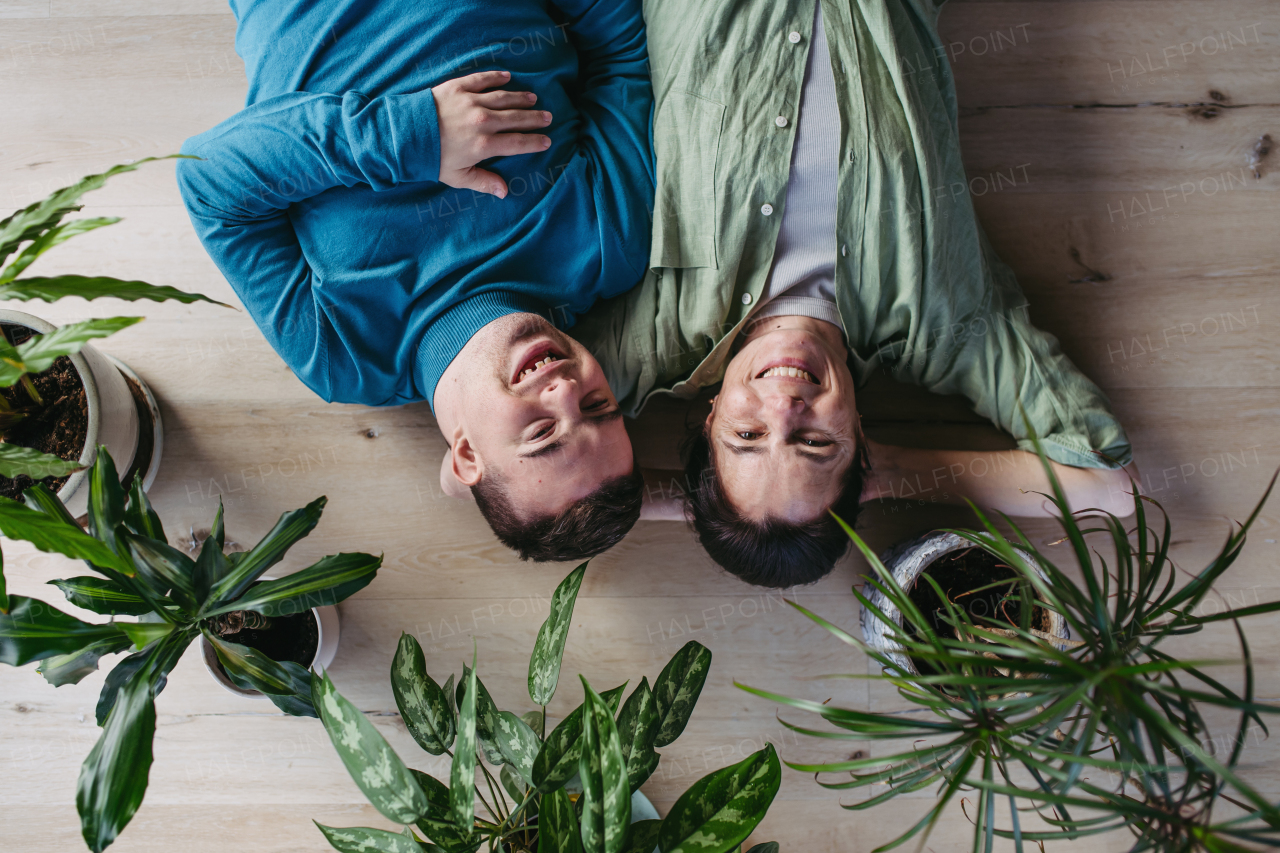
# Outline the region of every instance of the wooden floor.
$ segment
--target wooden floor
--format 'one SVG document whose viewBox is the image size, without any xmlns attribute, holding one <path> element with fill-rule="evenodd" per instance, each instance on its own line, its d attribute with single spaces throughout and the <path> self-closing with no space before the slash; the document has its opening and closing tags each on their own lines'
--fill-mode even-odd
<svg viewBox="0 0 1280 853">
<path fill-rule="evenodd" d="M 941 21 L 958 79 L 970 187 L 992 239 L 1021 277 L 1037 322 L 1057 334 L 1072 357 L 1109 392 L 1133 439 L 1148 490 L 1171 510 L 1177 529 L 1175 554 L 1185 568 L 1198 568 L 1234 519 L 1246 515 L 1280 461 L 1280 151 L 1256 162 L 1255 144 L 1265 132 L 1280 141 L 1280 7 L 1272 0 L 1048 0 L 953 3 Z M 385 552 L 386 566 L 374 584 L 342 606 L 342 645 L 331 671 L 338 685 L 416 767 L 440 769 L 413 745 L 395 711 L 387 670 L 401 629 L 418 636 L 437 675 L 458 669 L 476 641 L 484 680 L 500 705 L 523 712 L 526 653 L 565 566 L 523 566 L 493 539 L 474 508 L 440 497 L 435 474 L 444 445 L 425 404 L 389 410 L 320 404 L 289 372 L 243 313 L 217 307 L 65 303 L 29 306 L 55 322 L 136 311 L 149 318 L 101 346 L 134 366 L 161 398 L 166 456 L 151 495 L 171 532 L 206 526 L 221 494 L 232 539 L 254 541 L 281 513 L 327 493 L 330 507 L 318 530 L 294 550 L 293 565 L 336 550 Z M 234 20 L 220 0 L 0 0 L 0 212 L 28 204 L 76 178 L 126 160 L 169 153 L 242 106 L 246 80 L 233 48 Z M 865 671 L 865 661 L 781 603 L 714 568 L 680 524 L 641 524 L 624 543 L 591 565 L 569 640 L 565 673 L 584 672 L 596 686 L 650 676 L 691 636 L 712 648 L 716 660 L 696 715 L 645 790 L 663 810 L 695 779 L 772 741 L 790 759 L 838 758 L 860 746 L 798 741 L 776 722 L 775 708 L 733 688 L 735 678 L 764 688 L 860 706 L 890 707 L 895 699 L 859 682 L 818 682 L 822 673 Z M 279 716 L 268 703 L 238 698 L 218 687 L 189 652 L 159 698 L 156 757 L 146 802 L 113 850 L 259 853 L 329 849 L 311 823 L 384 825 L 348 777 L 316 721 Z M 31 670 L 0 668 L 0 846 L 16 853 L 82 850 L 73 802 L 78 766 L 97 736 L 92 710 L 103 676 L 54 690 Z M 97 272 L 179 286 L 235 301 L 189 226 L 167 163 L 120 178 L 90 198 L 86 213 L 124 215 L 124 223 L 77 239 L 41 263 L 43 272 Z M 753 840 L 778 839 L 786 851 L 871 850 L 924 810 L 932 791 L 866 812 L 849 812 L 805 775 L 787 771 L 781 794 Z M 957 404 L 890 387 L 874 389 L 859 402 L 875 436 L 893 442 L 997 446 L 1000 439 Z M 1270 506 L 1220 595 L 1236 604 L 1276 598 L 1280 504 Z M 868 506 L 861 526 L 877 549 L 933 526 L 966 523 L 966 513 L 933 507 L 929 493 Z M 44 581 L 76 571 L 64 561 L 5 542 L 11 591 L 61 599 Z M 851 558 L 827 579 L 793 595 L 847 628 L 857 623 L 849 588 L 865 566 Z M 1280 696 L 1280 620 L 1258 619 L 1252 629 L 1263 697 Z M 1263 741 L 1248 751 L 1248 774 L 1266 793 L 1280 797 L 1280 747 Z M 933 852 L 968 849 L 968 823 L 957 808 L 927 843 Z M 1235 655 L 1225 632 L 1196 642 L 1200 654 Z M 576 692 L 566 679 L 553 710 L 565 711 Z M 659 460 L 670 448 L 650 435 L 644 451 Z M 1051 527 L 1029 525 L 1051 554 Z M 674 424 L 649 417 L 659 436 L 674 435 Z"/>
</svg>

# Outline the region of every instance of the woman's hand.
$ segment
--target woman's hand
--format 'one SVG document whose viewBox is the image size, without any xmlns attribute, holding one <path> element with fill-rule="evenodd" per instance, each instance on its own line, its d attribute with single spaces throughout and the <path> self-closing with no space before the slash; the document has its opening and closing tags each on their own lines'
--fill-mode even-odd
<svg viewBox="0 0 1280 853">
<path fill-rule="evenodd" d="M 437 111 L 441 150 L 440 182 L 456 188 L 468 188 L 503 198 L 507 193 L 506 183 L 496 174 L 476 167 L 476 163 L 489 158 L 539 152 L 547 149 L 551 143 L 550 137 L 529 131 L 545 128 L 553 121 L 550 112 L 532 109 L 538 98 L 530 92 L 489 91 L 510 81 L 510 72 L 491 70 L 444 82 L 432 89 Z"/>
</svg>

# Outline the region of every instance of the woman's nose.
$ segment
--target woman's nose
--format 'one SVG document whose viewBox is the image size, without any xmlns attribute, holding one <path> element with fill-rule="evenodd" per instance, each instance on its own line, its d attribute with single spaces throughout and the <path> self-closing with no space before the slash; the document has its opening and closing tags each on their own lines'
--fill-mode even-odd
<svg viewBox="0 0 1280 853">
<path fill-rule="evenodd" d="M 804 409 L 806 404 L 803 397 L 780 394 L 771 397 L 768 402 L 771 408 L 775 411 L 783 414 L 793 412 L 798 412 Z"/>
</svg>

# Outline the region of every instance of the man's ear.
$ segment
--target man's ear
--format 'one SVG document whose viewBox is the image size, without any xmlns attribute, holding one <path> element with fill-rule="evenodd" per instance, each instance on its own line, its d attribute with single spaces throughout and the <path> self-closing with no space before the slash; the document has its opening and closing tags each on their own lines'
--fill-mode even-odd
<svg viewBox="0 0 1280 853">
<path fill-rule="evenodd" d="M 447 448 L 442 460 L 440 475 L 440 485 L 443 493 L 447 496 L 458 499 L 474 501 L 474 497 L 469 488 L 460 482 L 454 472 L 452 449 Z"/>
<path fill-rule="evenodd" d="M 466 437 L 459 437 L 454 442 L 449 454 L 451 461 L 452 474 L 461 485 L 469 488 L 479 483 L 483 473 L 483 463 L 474 448 Z"/>
</svg>

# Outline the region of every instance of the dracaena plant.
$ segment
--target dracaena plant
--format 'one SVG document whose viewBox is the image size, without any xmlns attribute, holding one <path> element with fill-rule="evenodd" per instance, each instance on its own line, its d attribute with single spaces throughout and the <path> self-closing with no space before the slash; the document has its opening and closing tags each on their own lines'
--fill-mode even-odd
<svg viewBox="0 0 1280 853">
<path fill-rule="evenodd" d="M 1092 515 L 1101 526 L 1082 527 L 1042 453 L 1061 525 L 1079 574 L 1060 568 L 1008 519 L 1010 539 L 974 507 L 983 530 L 953 530 L 1015 570 L 1018 590 L 1009 597 L 1062 614 L 1072 637 L 1064 642 L 1031 628 L 1032 606 L 1020 607 L 1017 623 L 976 616 L 924 573 L 946 612 L 924 614 L 878 558 L 850 528 L 845 529 L 874 570 L 866 582 L 903 615 L 897 626 L 867 593 L 854 587 L 854 596 L 888 626 L 903 655 L 925 664 L 922 675 L 905 671 L 888 655 L 796 604 L 798 610 L 865 655 L 881 673 L 855 676 L 889 684 L 912 708 L 887 714 L 838 708 L 743 687 L 759 696 L 819 715 L 842 731 L 787 726 L 804 734 L 888 744 L 883 754 L 824 764 L 789 765 L 800 771 L 837 775 L 820 784 L 837 790 L 870 789 L 866 798 L 844 808 L 864 810 L 903 794 L 937 785 L 938 798 L 922 817 L 879 851 L 892 848 L 935 826 L 948 803 L 967 790 L 964 812 L 973 825 L 972 850 L 992 851 L 996 838 L 1011 839 L 1019 852 L 1027 845 L 1127 829 L 1133 836 L 1131 851 L 1231 853 L 1280 845 L 1280 811 L 1242 777 L 1238 766 L 1251 724 L 1266 733 L 1263 716 L 1280 710 L 1255 698 L 1254 663 L 1239 619 L 1280 609 L 1280 601 L 1198 616 L 1197 608 L 1236 559 L 1271 488 L 1246 521 L 1233 530 L 1215 558 L 1194 575 L 1174 565 L 1169 556 L 1171 521 L 1156 501 L 1136 493 L 1133 530 L 1113 515 Z M 1169 641 L 1225 619 L 1233 622 L 1240 650 L 1240 687 L 1235 690 L 1206 671 L 1218 661 L 1181 659 L 1166 647 Z M 1235 725 L 1215 741 L 1207 718 L 1214 712 L 1232 715 Z M 1091 547 L 1087 537 L 1097 534 L 1110 544 L 1110 561 Z M 1164 518 L 1157 524 L 1146 510 L 1150 505 Z M 1022 826 L 1033 815 L 1043 826 Z M 1230 741 L 1229 752 L 1212 745 Z"/>
<path fill-rule="evenodd" d="M 331 555 L 287 577 L 261 582 L 257 580 L 318 524 L 326 500 L 323 496 L 304 508 L 284 513 L 273 529 L 249 550 L 225 555 L 222 506 L 195 560 L 168 543 L 161 521 L 136 478 L 126 495 L 109 452 L 101 446 L 91 471 L 87 533 L 52 492 L 38 484 L 24 491 L 24 503 L 0 497 L 0 534 L 26 541 L 39 550 L 85 561 L 94 574 L 52 581 L 72 604 L 112 618 L 106 622 L 88 623 L 36 598 L 0 593 L 0 662 L 14 666 L 40 660 L 38 670 L 54 687 L 77 682 L 96 669 L 102 656 L 133 650 L 108 673 L 95 710 L 102 734 L 81 768 L 76 799 L 85 843 L 96 853 L 111 844 L 141 804 L 147 785 L 156 720 L 154 702 L 186 647 L 202 635 L 212 644 L 229 678 L 241 687 L 259 690 L 287 714 L 315 716 L 308 670 L 294 662 L 277 662 L 257 650 L 222 638 L 248 621 L 264 628 L 271 619 L 338 602 L 372 582 L 382 557 L 359 553 Z"/>
<path fill-rule="evenodd" d="M 619 708 L 627 684 L 598 693 L 582 678 L 584 701 L 548 733 L 545 708 L 555 694 L 574 606 L 587 563 L 581 564 L 557 588 L 533 649 L 528 669 L 528 697 L 537 708 L 521 715 L 498 709 L 473 666 L 464 668 L 456 690 L 452 673 L 442 688 L 426 671 L 424 652 L 412 635 L 402 634 L 391 668 L 392 691 L 408 731 L 426 752 L 452 758 L 448 781 L 407 767 L 362 713 L 337 692 L 327 675 L 312 676 L 316 707 L 338 753 L 369 801 L 389 820 L 406 825 L 401 833 L 364 827 L 336 828 L 317 824 L 333 847 L 344 853 L 472 853 L 477 850 L 579 853 L 721 853 L 737 849 L 764 816 L 780 785 L 780 764 L 771 744 L 743 761 L 703 777 L 681 796 L 665 819 L 631 822 L 631 798 L 660 764 L 656 748 L 669 745 L 682 734 L 707 677 L 712 653 L 697 642 L 687 643 L 664 668 L 652 687 L 644 677 Z M 777 853 L 776 843 L 753 846 L 752 853 Z"/>
<path fill-rule="evenodd" d="M 49 277 L 21 276 L 42 254 L 71 238 L 121 221 L 116 217 L 94 217 L 64 221 L 68 215 L 81 209 L 80 198 L 87 192 L 101 188 L 111 176 L 137 169 L 141 164 L 163 158 L 147 158 L 130 164 L 118 165 L 101 174 L 89 176 L 48 196 L 0 221 L 0 299 L 56 301 L 69 295 L 89 300 L 105 297 L 134 301 L 139 300 L 220 303 L 204 295 L 138 281 L 127 281 L 105 276 L 64 275 Z M 110 317 L 67 324 L 46 335 L 37 335 L 15 346 L 6 335 L 0 334 L 0 389 L 21 384 L 25 398 L 23 404 L 13 404 L 0 395 L 0 438 L 44 403 L 30 376 L 47 370 L 59 357 L 75 354 L 90 340 L 105 338 L 144 319 L 140 317 Z M 67 460 L 18 445 L 0 443 L 0 475 L 12 478 L 25 475 L 35 479 L 64 476 L 82 467 L 77 460 Z"/>
</svg>

